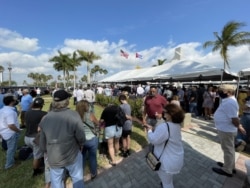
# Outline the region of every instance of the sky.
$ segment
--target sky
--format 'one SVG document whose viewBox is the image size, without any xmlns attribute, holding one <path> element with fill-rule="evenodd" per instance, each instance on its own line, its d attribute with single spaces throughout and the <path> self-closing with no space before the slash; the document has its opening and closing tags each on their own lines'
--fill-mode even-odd
<svg viewBox="0 0 250 188">
<path fill-rule="evenodd" d="M 11 78 L 21 86 L 25 80 L 29 83 L 33 82 L 26 76 L 31 72 L 48 74 L 52 75 L 54 80 L 63 73 L 55 70 L 49 59 L 57 55 L 59 50 L 63 53 L 72 53 L 76 50 L 92 51 L 102 57 L 91 66 L 97 65 L 108 71 L 108 75 L 97 75 L 98 80 L 124 70 L 135 69 L 136 66 L 145 67 L 151 67 L 156 64 L 158 59 L 167 59 L 166 63 L 170 63 L 174 55 L 175 48 L 182 47 L 182 60 L 190 60 L 211 65 L 223 69 L 223 61 L 218 52 L 211 52 L 211 48 L 203 49 L 202 44 L 207 41 L 215 40 L 213 32 L 220 32 L 225 24 L 230 21 L 244 22 L 246 25 L 239 30 L 250 32 L 250 15 L 249 10 L 250 0 L 176 0 L 172 1 L 162 0 L 128 0 L 124 1 L 112 0 L 45 0 L 37 1 L 27 0 L 23 1 L 15 0 L 0 0 L 0 65 L 4 67 L 3 77 L 4 81 L 8 80 L 9 73 L 8 68 L 10 62 L 12 67 Z M 250 66 L 250 46 L 241 46 L 236 48 L 229 48 L 229 55 L 230 71 L 237 72 Z M 86 73 L 86 63 L 84 61 L 77 71 L 78 80 Z M 121 49 L 130 55 L 126 58 L 120 55 Z M 142 59 L 134 57 L 136 52 L 142 55 Z"/>
</svg>

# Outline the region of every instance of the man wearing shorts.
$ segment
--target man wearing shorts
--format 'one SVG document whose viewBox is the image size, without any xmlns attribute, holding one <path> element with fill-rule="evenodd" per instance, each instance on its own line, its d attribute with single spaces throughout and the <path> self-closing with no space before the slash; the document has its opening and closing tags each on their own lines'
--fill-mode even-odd
<svg viewBox="0 0 250 188">
<path fill-rule="evenodd" d="M 123 126 L 122 135 L 122 156 L 124 157 L 128 157 L 130 154 L 130 150 L 129 152 L 130 146 L 130 141 L 131 143 L 130 136 L 132 132 L 132 121 L 130 120 L 131 118 L 131 107 L 129 103 L 128 105 L 127 98 L 125 95 L 120 95 L 119 98 L 119 100 L 121 104 L 120 106 L 123 111 L 126 115 L 127 116 L 127 120 L 125 122 Z"/>
<path fill-rule="evenodd" d="M 43 172 L 40 168 L 40 164 L 42 156 L 43 158 L 43 153 L 40 149 L 38 143 L 35 143 L 34 141 L 38 133 L 38 126 L 41 120 L 47 113 L 48 112 L 42 111 L 43 104 L 44 106 L 44 100 L 41 98 L 39 97 L 35 99 L 30 110 L 25 113 L 26 131 L 24 141 L 26 145 L 32 148 L 33 152 L 33 176 L 36 176 Z"/>
</svg>

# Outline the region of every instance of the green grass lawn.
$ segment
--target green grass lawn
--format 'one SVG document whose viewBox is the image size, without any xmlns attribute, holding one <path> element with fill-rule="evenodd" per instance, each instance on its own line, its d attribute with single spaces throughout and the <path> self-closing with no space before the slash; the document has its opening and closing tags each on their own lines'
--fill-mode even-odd
<svg viewBox="0 0 250 188">
<path fill-rule="evenodd" d="M 13 168 L 8 170 L 4 170 L 5 158 L 6 153 L 0 149 L 0 187 L 7 188 L 44 188 L 44 174 L 36 177 L 32 178 L 33 169 L 32 168 L 32 159 L 30 159 L 25 161 L 21 161 L 20 160 L 21 164 Z M 140 150 L 147 145 L 147 143 L 144 132 L 140 125 L 134 123 L 133 130 L 131 137 L 131 151 L 132 153 Z M 109 167 L 108 162 L 105 158 L 98 156 L 98 168 L 100 169 Z M 48 111 L 52 98 L 48 95 L 42 97 L 45 99 L 45 104 L 43 108 L 44 111 Z M 95 105 L 95 116 L 99 119 L 103 109 L 100 105 Z M 23 130 L 21 134 L 18 146 L 21 147 L 24 143 L 24 136 L 25 130 Z M 71 99 L 69 107 L 73 110 L 75 110 L 75 106 L 73 104 L 73 99 Z M 86 176 L 89 172 L 88 168 L 85 168 L 84 176 L 85 174 Z"/>
</svg>

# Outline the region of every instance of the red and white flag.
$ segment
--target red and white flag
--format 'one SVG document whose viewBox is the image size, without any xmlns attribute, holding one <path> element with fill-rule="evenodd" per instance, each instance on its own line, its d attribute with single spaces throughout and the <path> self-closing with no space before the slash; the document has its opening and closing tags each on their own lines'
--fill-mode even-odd
<svg viewBox="0 0 250 188">
<path fill-rule="evenodd" d="M 120 50 L 120 55 L 126 58 L 128 58 L 129 54 L 125 52 L 122 50 Z"/>
</svg>

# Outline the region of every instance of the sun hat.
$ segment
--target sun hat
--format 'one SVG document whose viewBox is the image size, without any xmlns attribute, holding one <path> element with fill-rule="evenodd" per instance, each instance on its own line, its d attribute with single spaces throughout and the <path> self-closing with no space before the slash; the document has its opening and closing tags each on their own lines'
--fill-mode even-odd
<svg viewBox="0 0 250 188">
<path fill-rule="evenodd" d="M 70 98 L 72 95 L 64 90 L 59 90 L 55 92 L 53 98 L 55 99 L 53 100 L 57 102 Z"/>
</svg>

